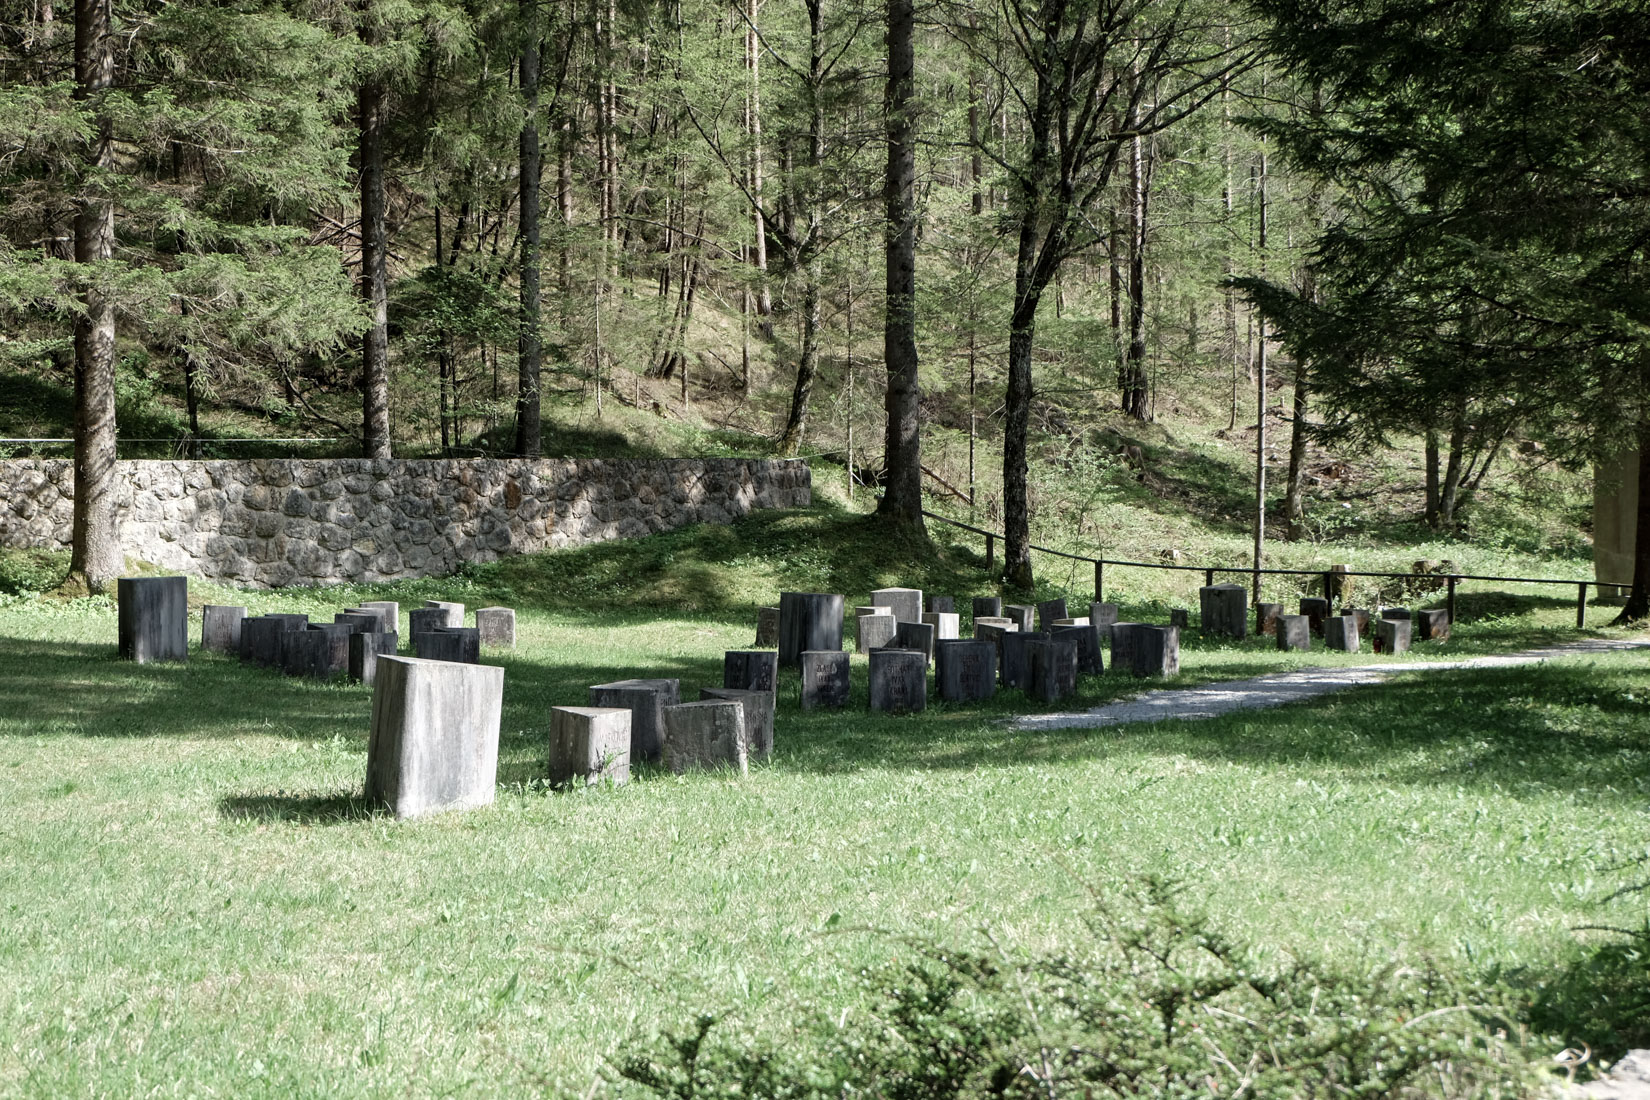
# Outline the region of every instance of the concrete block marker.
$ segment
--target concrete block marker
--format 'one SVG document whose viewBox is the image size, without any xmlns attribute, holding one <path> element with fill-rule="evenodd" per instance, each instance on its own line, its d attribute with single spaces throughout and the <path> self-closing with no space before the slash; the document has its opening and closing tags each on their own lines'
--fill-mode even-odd
<svg viewBox="0 0 1650 1100">
<path fill-rule="evenodd" d="M 1385 620 L 1414 620 L 1414 615 L 1410 608 L 1395 607 L 1390 608 L 1382 608 L 1380 611 L 1380 617 Z"/>
<path fill-rule="evenodd" d="M 245 606 L 207 604 L 202 607 L 202 627 L 201 646 L 202 650 L 233 654 L 239 654 L 242 624 L 246 618 Z"/>
<path fill-rule="evenodd" d="M 889 648 L 873 651 L 869 656 L 870 710 L 891 713 L 915 713 L 925 710 L 927 693 L 927 657 L 922 651 Z"/>
<path fill-rule="evenodd" d="M 588 704 L 594 707 L 621 707 L 633 711 L 631 753 L 632 761 L 655 761 L 660 758 L 663 732 L 662 709 L 680 703 L 680 680 L 673 679 L 634 679 L 591 686 L 588 690 Z"/>
<path fill-rule="evenodd" d="M 1028 695 L 1042 703 L 1054 703 L 1074 693 L 1076 689 L 1078 661 L 1078 648 L 1075 642 L 1054 638 L 1044 641 L 1035 642 L 1027 646 L 1028 668 L 1025 690 Z"/>
<path fill-rule="evenodd" d="M 871 592 L 871 605 L 888 608 L 899 622 L 920 622 L 923 609 L 923 594 L 920 589 L 904 588 L 888 588 Z"/>
<path fill-rule="evenodd" d="M 1175 608 L 1170 610 L 1170 625 L 1180 629 L 1190 629 L 1189 609 L 1181 608 Z"/>
<path fill-rule="evenodd" d="M 1055 620 L 1069 617 L 1067 606 L 1067 602 L 1062 598 L 1036 603 L 1037 631 L 1046 632 L 1054 625 Z"/>
<path fill-rule="evenodd" d="M 187 599 L 187 577 L 139 577 L 117 579 L 118 618 L 118 653 L 120 658 L 140 663 L 188 661 Z"/>
<path fill-rule="evenodd" d="M 1002 636 L 1008 633 L 1018 633 L 1018 626 L 1006 619 L 1002 619 L 995 623 L 977 622 L 974 631 L 975 640 L 990 643 L 997 653 L 997 663 L 1000 670 L 1002 663 Z"/>
<path fill-rule="evenodd" d="M 928 596 L 925 600 L 924 614 L 956 614 L 955 598 L 946 596 Z"/>
<path fill-rule="evenodd" d="M 993 641 L 977 640 L 945 640 L 937 643 L 936 660 L 936 681 L 939 697 L 946 702 L 973 702 L 993 698 L 997 684 L 997 650 Z"/>
<path fill-rule="evenodd" d="M 504 669 L 385 655 L 379 659 L 374 686 L 365 797 L 388 806 L 400 820 L 444 811 L 466 809 L 492 804 L 495 796 Z"/>
<path fill-rule="evenodd" d="M 463 627 L 465 604 L 458 602 L 427 600 L 423 606 L 428 609 L 440 609 L 446 613 L 446 621 L 444 625 L 454 628 Z"/>
<path fill-rule="evenodd" d="M 1369 610 L 1358 608 L 1343 608 L 1341 614 L 1355 619 L 1360 638 L 1369 636 L 1370 630 L 1370 623 L 1372 616 Z"/>
<path fill-rule="evenodd" d="M 1360 652 L 1360 635 L 1356 617 L 1349 615 L 1327 617 L 1324 626 L 1325 647 L 1329 650 L 1353 653 Z"/>
<path fill-rule="evenodd" d="M 480 642 L 479 629 L 472 627 L 446 627 L 414 636 L 415 655 L 427 659 L 475 664 L 480 662 Z"/>
<path fill-rule="evenodd" d="M 974 624 L 977 629 L 982 626 L 1005 628 L 1019 630 L 1018 621 L 1005 616 L 982 616 L 974 620 Z"/>
<path fill-rule="evenodd" d="M 1111 671 L 1115 673 L 1132 673 L 1134 649 L 1138 631 L 1145 629 L 1145 624 L 1121 622 L 1112 624 Z"/>
<path fill-rule="evenodd" d="M 898 620 L 884 608 L 877 608 L 875 614 L 859 615 L 856 620 L 856 648 L 858 652 L 865 653 L 892 645 L 899 625 Z"/>
<path fill-rule="evenodd" d="M 1090 603 L 1089 618 L 1090 624 L 1096 627 L 1103 642 L 1109 644 L 1111 637 L 1111 626 L 1119 621 L 1119 609 L 1117 604 L 1109 602 L 1094 601 Z"/>
<path fill-rule="evenodd" d="M 737 701 L 743 705 L 744 734 L 749 760 L 768 760 L 772 754 L 774 734 L 775 693 L 769 691 L 725 688 L 702 688 L 700 697 L 702 701 L 709 700 Z M 848 655 L 843 651 L 824 651 L 840 653 L 845 660 Z"/>
<path fill-rule="evenodd" d="M 850 689 L 850 658 L 846 651 L 805 651 L 801 656 L 801 676 L 800 705 L 803 710 L 820 709 L 839 709 L 848 705 Z"/>
<path fill-rule="evenodd" d="M 798 666 L 800 653 L 807 650 L 842 649 L 844 597 L 839 594 L 781 592 L 778 652 L 781 666 L 794 667 Z"/>
<path fill-rule="evenodd" d="M 383 617 L 378 612 L 364 609 L 355 609 L 354 611 L 348 610 L 335 614 L 333 624 L 347 626 L 352 633 L 384 632 Z"/>
<path fill-rule="evenodd" d="M 384 617 L 384 624 L 380 632 L 398 633 L 400 626 L 400 610 L 398 601 L 364 601 L 359 605 L 364 610 L 377 611 Z"/>
<path fill-rule="evenodd" d="M 1451 623 L 1448 612 L 1445 608 L 1434 610 L 1421 610 L 1416 613 L 1415 629 L 1421 641 L 1447 641 L 1450 635 Z"/>
<path fill-rule="evenodd" d="M 399 637 L 393 632 L 374 631 L 353 633 L 348 637 L 348 674 L 350 679 L 369 686 L 375 682 L 378 657 L 396 655 Z"/>
<path fill-rule="evenodd" d="M 928 662 L 932 661 L 936 636 L 936 628 L 930 624 L 918 622 L 900 622 L 897 627 L 894 644 L 896 648 L 921 651 Z"/>
<path fill-rule="evenodd" d="M 778 647 L 780 609 L 776 607 L 760 607 L 758 611 L 758 619 L 756 635 L 753 645 L 757 647 Z"/>
<path fill-rule="evenodd" d="M 925 612 L 921 620 L 926 624 L 934 626 L 935 630 L 935 641 L 960 639 L 960 617 L 957 613 L 941 612 Z"/>
<path fill-rule="evenodd" d="M 1277 629 L 1277 620 L 1283 613 L 1283 607 L 1282 603 L 1262 602 L 1255 605 L 1256 613 L 1256 620 L 1255 633 L 1262 636 L 1275 636 Z"/>
<path fill-rule="evenodd" d="M 407 614 L 410 640 L 416 648 L 418 635 L 448 628 L 449 617 L 444 608 L 412 608 Z"/>
<path fill-rule="evenodd" d="M 999 597 L 973 597 L 972 602 L 972 616 L 976 621 L 981 618 L 995 618 L 1003 616 L 1003 600 Z"/>
<path fill-rule="evenodd" d="M 283 639 L 286 633 L 307 629 L 307 615 L 282 613 L 249 618 L 242 623 L 241 644 L 241 660 L 258 667 L 273 668 L 282 667 Z"/>
<path fill-rule="evenodd" d="M 1311 646 L 1311 621 L 1307 615 L 1279 615 L 1276 620 L 1275 632 L 1277 650 L 1309 650 Z"/>
<path fill-rule="evenodd" d="M 1102 653 L 1098 628 L 1083 622 L 1067 625 L 1056 625 L 1051 632 L 1052 639 L 1059 641 L 1069 641 L 1077 644 L 1078 660 L 1078 670 L 1080 674 L 1097 675 L 1103 672 Z"/>
<path fill-rule="evenodd" d="M 1244 639 L 1248 632 L 1248 612 L 1247 591 L 1243 585 L 1231 582 L 1199 588 L 1200 623 L 1203 633 L 1209 635 Z"/>
<path fill-rule="evenodd" d="M 1131 665 L 1134 675 L 1145 677 L 1165 677 L 1179 674 L 1179 627 L 1142 626 L 1135 633 L 1131 658 Z M 1114 668 L 1117 662 L 1114 654 Z"/>
<path fill-rule="evenodd" d="M 349 638 L 353 632 L 348 624 L 310 624 L 305 629 L 287 632 L 282 638 L 281 666 L 286 675 L 326 680 L 346 675 L 349 665 Z"/>
<path fill-rule="evenodd" d="M 1383 619 L 1377 622 L 1377 640 L 1383 653 L 1395 655 L 1408 652 L 1411 648 L 1412 622 L 1408 619 Z"/>
<path fill-rule="evenodd" d="M 1090 621 L 1088 617 L 1084 616 L 1082 617 L 1069 617 L 1055 620 L 1050 626 L 1054 627 L 1085 626 L 1090 626 Z"/>
<path fill-rule="evenodd" d="M 1005 605 L 1002 609 L 1003 615 L 1012 619 L 1017 623 L 1020 632 L 1024 633 L 1033 632 L 1036 609 L 1033 605 Z"/>
<path fill-rule="evenodd" d="M 722 687 L 776 692 L 778 673 L 778 653 L 773 650 L 755 650 L 751 651 L 726 651 L 724 656 Z"/>
<path fill-rule="evenodd" d="M 549 744 L 549 780 L 554 785 L 595 785 L 605 782 L 620 786 L 629 781 L 630 772 L 631 711 L 623 708 L 553 707 L 551 713 Z"/>
<path fill-rule="evenodd" d="M 1003 634 L 999 639 L 1001 652 L 1000 678 L 1003 686 L 1026 690 L 1029 676 L 1029 659 L 1026 648 L 1034 643 L 1049 641 L 1052 635 L 1041 632 L 1027 632 L 1018 630 Z"/>
<path fill-rule="evenodd" d="M 1330 613 L 1330 604 L 1328 599 L 1319 597 L 1303 597 L 1300 601 L 1300 614 L 1306 616 L 1310 621 L 1310 629 L 1313 634 L 1321 637 L 1323 633 L 1323 623 Z"/>
<path fill-rule="evenodd" d="M 481 646 L 488 648 L 514 648 L 516 643 L 516 614 L 513 608 L 497 607 L 479 608 L 475 613 L 476 627 L 479 632 Z"/>
<path fill-rule="evenodd" d="M 748 775 L 748 748 L 746 740 L 744 708 L 742 702 L 731 700 L 711 700 L 666 706 L 663 710 L 663 755 L 666 766 L 675 774 L 683 774 L 691 770 L 732 770 L 741 776 Z"/>
</svg>

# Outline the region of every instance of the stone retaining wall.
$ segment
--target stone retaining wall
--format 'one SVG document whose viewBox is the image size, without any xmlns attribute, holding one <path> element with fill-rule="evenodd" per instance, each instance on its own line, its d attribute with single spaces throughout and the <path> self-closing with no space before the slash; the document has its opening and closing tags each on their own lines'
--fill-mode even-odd
<svg viewBox="0 0 1650 1100">
<path fill-rule="evenodd" d="M 685 460 L 336 460 L 276 459 L 243 461 L 120 461 L 119 512 L 124 553 L 168 570 L 250 587 L 327 584 L 449 574 L 465 562 L 654 533 L 702 522 L 727 523 L 756 509 L 807 506 L 811 500 L 810 470 L 800 461 L 721 459 Z M 0 460 L 0 546 L 68 549 L 71 529 L 73 474 L 70 460 Z"/>
</svg>

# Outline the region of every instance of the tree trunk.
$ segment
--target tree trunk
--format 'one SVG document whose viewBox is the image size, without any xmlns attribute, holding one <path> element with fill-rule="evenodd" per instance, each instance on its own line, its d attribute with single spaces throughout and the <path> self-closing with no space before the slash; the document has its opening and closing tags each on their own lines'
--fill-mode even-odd
<svg viewBox="0 0 1650 1100">
<path fill-rule="evenodd" d="M 804 326 L 801 351 L 792 398 L 786 423 L 777 451 L 781 457 L 795 457 L 799 452 L 806 425 L 808 406 L 817 372 L 819 333 L 821 324 L 818 261 L 814 260 L 807 265 L 803 295 Z"/>
<path fill-rule="evenodd" d="M 1455 525 L 1459 491 L 1462 474 L 1467 430 L 1465 400 L 1458 402 L 1453 414 L 1447 461 L 1439 498 L 1439 524 L 1447 530 Z"/>
<path fill-rule="evenodd" d="M 1128 247 L 1129 269 L 1128 292 L 1128 343 L 1124 383 L 1121 396 L 1122 411 L 1135 420 L 1148 420 L 1145 360 L 1146 344 L 1144 328 L 1145 308 L 1144 254 L 1146 241 L 1148 196 L 1144 160 L 1143 139 L 1137 134 L 1130 142 L 1129 173 Z"/>
<path fill-rule="evenodd" d="M 760 40 L 757 29 L 760 6 L 757 0 L 746 0 L 746 61 L 749 77 L 747 136 L 749 142 L 747 186 L 751 195 L 753 240 L 752 261 L 757 273 L 756 308 L 760 327 L 765 338 L 771 339 L 773 334 L 771 318 L 772 310 L 771 291 L 768 282 L 768 263 L 765 218 L 762 201 L 764 182 L 760 95 Z"/>
<path fill-rule="evenodd" d="M 1640 621 L 1650 616 L 1650 411 L 1641 413 L 1638 431 L 1639 455 L 1633 580 L 1627 603 L 1614 621 L 1614 625 L 1623 625 Z"/>
<path fill-rule="evenodd" d="M 888 0 L 886 37 L 888 70 L 885 98 L 885 122 L 888 160 L 884 191 L 886 271 L 885 364 L 887 373 L 885 457 L 886 487 L 877 511 L 926 537 L 922 513 L 918 357 L 915 335 L 915 148 L 913 119 L 915 10 L 913 0 Z"/>
<path fill-rule="evenodd" d="M 1028 293 L 1016 292 L 1016 305 L 1011 323 L 1005 400 L 1003 464 L 1004 585 L 1012 589 L 1029 593 L 1033 588 L 1034 578 L 1029 539 L 1029 499 L 1027 479 L 1029 411 L 1033 392 L 1031 370 L 1035 333 L 1035 315 L 1039 297 L 1028 289 Z M 1021 269 L 1029 268 L 1028 248 L 1034 251 L 1034 234 L 1029 225 L 1021 229 Z"/>
<path fill-rule="evenodd" d="M 1286 488 L 1285 509 L 1287 525 L 1287 536 L 1290 541 L 1297 541 L 1305 536 L 1305 513 L 1303 493 L 1306 447 L 1306 417 L 1308 405 L 1309 389 L 1304 365 L 1297 361 L 1295 368 L 1291 437 Z"/>
<path fill-rule="evenodd" d="M 1429 528 L 1436 530 L 1440 525 L 1439 513 L 1440 499 L 1440 450 L 1438 434 L 1434 428 L 1428 427 L 1424 434 L 1425 474 L 1425 490 L 1424 521 Z"/>
<path fill-rule="evenodd" d="M 362 338 L 363 453 L 368 458 L 391 458 L 388 387 L 387 340 L 387 239 L 384 170 L 384 133 L 389 95 L 386 82 L 375 76 L 364 81 L 358 91 L 358 150 L 360 167 L 362 266 L 360 279 L 361 295 L 370 308 L 370 326 Z M 363 3 L 361 37 L 369 48 L 377 44 L 378 36 L 372 24 L 367 2 Z"/>
<path fill-rule="evenodd" d="M 116 514 L 115 312 L 113 303 L 99 287 L 101 272 L 86 272 L 81 295 L 85 313 L 76 316 L 74 330 L 75 388 L 75 446 L 71 573 L 84 579 L 90 592 L 105 592 L 124 568 Z M 77 101 L 94 100 L 113 87 L 114 55 L 111 37 L 112 10 L 109 0 L 76 0 L 74 56 Z M 108 195 L 93 190 L 81 197 L 74 221 L 74 257 L 77 265 L 103 264 L 113 258 L 115 205 Z M 82 154 L 89 175 L 110 169 L 114 162 L 112 121 L 97 104 L 95 130 Z M 107 183 L 95 179 L 91 188 L 102 189 Z"/>
<path fill-rule="evenodd" d="M 525 117 L 520 133 L 520 233 L 522 241 L 518 351 L 518 385 L 515 454 L 528 458 L 539 458 L 542 449 L 540 384 L 542 367 L 540 279 L 542 149 L 538 129 L 540 55 L 535 0 L 519 0 L 526 38 L 520 56 L 520 75 Z"/>
<path fill-rule="evenodd" d="M 810 58 L 807 89 L 810 109 L 808 142 L 806 154 L 807 184 L 800 201 L 806 204 L 807 234 L 801 248 L 809 255 L 804 263 L 803 314 L 803 339 L 791 404 L 778 452 L 785 457 L 794 457 L 800 450 L 810 400 L 818 365 L 821 321 L 820 308 L 820 264 L 818 256 L 823 228 L 819 177 L 824 157 L 824 50 L 821 0 L 806 0 L 810 29 Z M 790 182 L 794 179 L 787 152 L 786 174 L 789 192 L 795 194 Z M 794 236 L 794 228 L 787 227 L 787 236 Z"/>
</svg>

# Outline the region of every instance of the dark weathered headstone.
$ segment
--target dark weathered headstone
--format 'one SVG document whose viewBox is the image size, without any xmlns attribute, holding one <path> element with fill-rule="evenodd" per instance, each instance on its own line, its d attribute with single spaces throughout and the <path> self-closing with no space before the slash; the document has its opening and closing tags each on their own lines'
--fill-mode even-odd
<svg viewBox="0 0 1650 1100">
<path fill-rule="evenodd" d="M 449 617 L 445 609 L 439 608 L 415 608 L 408 611 L 408 621 L 411 640 L 415 647 L 419 635 L 447 628 Z"/>
<path fill-rule="evenodd" d="M 1240 638 L 1247 637 L 1248 622 L 1247 591 L 1243 585 L 1232 583 L 1225 583 L 1200 588 L 1200 623 L 1203 633 L 1207 635 Z"/>
<path fill-rule="evenodd" d="M 800 705 L 803 710 L 824 708 L 839 709 L 847 705 L 850 691 L 850 657 L 845 651 L 828 651 L 806 651 L 801 656 L 801 674 Z"/>
<path fill-rule="evenodd" d="M 1419 610 L 1414 621 L 1416 633 L 1422 641 L 1445 641 L 1450 637 L 1451 625 L 1448 609 Z"/>
<path fill-rule="evenodd" d="M 1055 620 L 1051 626 L 1053 627 L 1090 626 L 1090 620 L 1085 616 L 1083 617 L 1069 617 Z"/>
<path fill-rule="evenodd" d="M 1051 637 L 1048 641 L 1033 642 L 1026 647 L 1028 662 L 1026 691 L 1029 696 L 1045 704 L 1051 704 L 1075 693 L 1079 657 L 1076 642 Z"/>
<path fill-rule="evenodd" d="M 1256 604 L 1256 635 L 1271 636 L 1276 634 L 1277 620 L 1283 613 L 1283 607 L 1282 603 L 1262 602 Z"/>
<path fill-rule="evenodd" d="M 680 703 L 680 680 L 672 679 L 635 679 L 590 686 L 588 690 L 588 704 L 593 707 L 620 707 L 629 709 L 633 712 L 631 754 L 632 761 L 651 761 L 659 759 L 661 752 L 663 707 Z"/>
<path fill-rule="evenodd" d="M 772 650 L 725 651 L 722 687 L 775 692 L 777 683 L 778 653 Z"/>
<path fill-rule="evenodd" d="M 283 664 L 283 639 L 285 634 L 304 630 L 307 626 L 307 615 L 280 613 L 245 619 L 242 625 L 241 644 L 241 659 L 258 667 L 277 668 Z"/>
<path fill-rule="evenodd" d="M 939 697 L 946 702 L 973 702 L 992 698 L 996 690 L 997 668 L 997 651 L 993 641 L 977 640 L 944 640 L 936 643 L 936 681 Z"/>
<path fill-rule="evenodd" d="M 995 623 L 976 622 L 974 633 L 975 640 L 991 643 L 998 654 L 998 668 L 1002 663 L 1002 646 L 1001 639 L 1004 634 L 1011 633 L 1018 633 L 1018 625 L 1006 619 L 1000 619 Z"/>
<path fill-rule="evenodd" d="M 348 640 L 348 669 L 350 678 L 363 684 L 371 685 L 375 682 L 378 657 L 396 655 L 399 637 L 393 632 L 376 632 L 352 633 Z"/>
<path fill-rule="evenodd" d="M 1037 631 L 1046 633 L 1054 624 L 1055 620 L 1069 617 L 1067 602 L 1064 597 L 1036 603 L 1037 623 Z"/>
<path fill-rule="evenodd" d="M 605 781 L 618 786 L 627 782 L 630 776 L 631 712 L 626 708 L 552 707 L 551 712 L 549 751 L 549 780 L 554 785 L 595 785 Z"/>
<path fill-rule="evenodd" d="M 663 707 L 663 756 L 666 766 L 678 776 L 692 770 L 714 770 L 729 769 L 743 776 L 748 774 L 749 749 L 746 737 L 744 704 L 736 700 L 710 700 Z"/>
<path fill-rule="evenodd" d="M 956 614 L 955 599 L 949 596 L 925 596 L 925 614 L 933 613 L 938 614 Z"/>
<path fill-rule="evenodd" d="M 334 624 L 346 626 L 353 633 L 383 632 L 383 617 L 376 611 L 358 610 L 353 612 L 347 611 L 335 614 Z"/>
<path fill-rule="evenodd" d="M 875 614 L 860 615 L 856 620 L 856 646 L 858 652 L 867 653 L 874 649 L 893 645 L 899 622 L 886 608 L 878 608 Z"/>
<path fill-rule="evenodd" d="M 871 605 L 888 608 L 899 622 L 920 622 L 923 609 L 923 594 L 920 589 L 904 588 L 888 588 L 871 592 Z"/>
<path fill-rule="evenodd" d="M 139 577 L 117 579 L 118 616 L 118 653 L 121 658 L 141 663 L 188 661 L 187 623 L 187 577 Z"/>
<path fill-rule="evenodd" d="M 472 627 L 447 627 L 415 635 L 413 640 L 415 655 L 422 659 L 450 661 L 464 663 L 479 663 L 480 657 L 479 631 Z"/>
<path fill-rule="evenodd" d="M 1328 599 L 1317 597 L 1303 597 L 1300 601 L 1300 614 L 1306 616 L 1310 621 L 1311 632 L 1315 635 L 1322 636 L 1324 620 L 1330 615 L 1330 605 Z"/>
<path fill-rule="evenodd" d="M 976 633 L 981 626 L 1010 628 L 1018 631 L 1018 621 L 1005 616 L 984 616 L 974 619 Z"/>
<path fill-rule="evenodd" d="M 363 601 L 359 606 L 364 610 L 376 610 L 384 617 L 384 623 L 381 632 L 398 633 L 400 622 L 399 601 Z"/>
<path fill-rule="evenodd" d="M 760 607 L 758 611 L 758 621 L 756 635 L 753 645 L 757 647 L 777 647 L 779 636 L 779 607 Z"/>
<path fill-rule="evenodd" d="M 1369 636 L 1370 624 L 1372 616 L 1369 610 L 1358 608 L 1342 608 L 1341 615 L 1355 618 L 1360 639 Z"/>
<path fill-rule="evenodd" d="M 440 609 L 446 613 L 446 620 L 442 625 L 451 628 L 461 628 L 463 624 L 465 605 L 460 602 L 427 600 L 423 606 L 428 609 Z"/>
<path fill-rule="evenodd" d="M 754 760 L 765 760 L 771 758 L 774 738 L 775 693 L 761 690 L 707 687 L 701 689 L 700 700 L 728 700 L 740 702 L 743 706 L 744 729 L 748 758 Z M 840 653 L 845 660 L 848 655 L 843 651 L 824 651 Z"/>
<path fill-rule="evenodd" d="M 1413 620 L 1414 616 L 1412 611 L 1408 608 L 1398 607 L 1391 607 L 1380 609 L 1380 618 L 1387 620 Z"/>
<path fill-rule="evenodd" d="M 976 620 L 983 618 L 992 618 L 1001 617 L 1003 613 L 1003 600 L 999 597 L 974 597 L 972 601 L 972 617 Z"/>
<path fill-rule="evenodd" d="M 927 656 L 921 651 L 898 649 L 878 649 L 869 655 L 870 708 L 874 711 L 898 713 L 913 713 L 925 710 L 927 690 Z"/>
<path fill-rule="evenodd" d="M 1164 677 L 1179 674 L 1179 628 L 1172 626 L 1164 627 L 1140 626 L 1135 632 L 1131 656 L 1131 665 L 1134 675 L 1146 677 Z M 1114 668 L 1117 662 L 1114 653 Z"/>
<path fill-rule="evenodd" d="M 935 627 L 930 624 L 918 622 L 900 622 L 896 629 L 894 645 L 896 648 L 921 651 L 930 662 L 932 660 L 936 635 Z"/>
<path fill-rule="evenodd" d="M 472 808 L 493 803 L 495 796 L 503 679 L 503 668 L 432 661 L 386 655 L 379 659 L 374 686 L 365 797 L 388 805 L 398 818 L 410 818 L 441 811 Z"/>
<path fill-rule="evenodd" d="M 1410 650 L 1413 623 L 1408 619 L 1390 619 L 1382 618 L 1377 625 L 1378 632 L 1377 637 L 1383 652 L 1394 655 L 1405 653 Z"/>
<path fill-rule="evenodd" d="M 1119 619 L 1119 609 L 1117 604 L 1109 602 L 1094 601 L 1090 603 L 1089 618 L 1090 624 L 1098 630 L 1102 642 L 1109 644 L 1111 639 L 1111 628 Z"/>
<path fill-rule="evenodd" d="M 935 641 L 960 639 L 960 617 L 957 613 L 941 612 L 925 612 L 922 618 L 923 622 L 935 628 Z"/>
<path fill-rule="evenodd" d="M 1189 609 L 1183 608 L 1174 608 L 1170 610 L 1170 625 L 1180 629 L 1189 629 L 1190 624 L 1189 615 Z"/>
<path fill-rule="evenodd" d="M 311 624 L 302 630 L 289 632 L 282 638 L 282 667 L 285 674 L 325 680 L 345 675 L 349 667 L 349 638 L 352 632 L 348 624 Z"/>
<path fill-rule="evenodd" d="M 475 613 L 476 627 L 479 632 L 481 646 L 489 648 L 515 648 L 516 616 L 514 609 L 502 607 L 479 608 Z"/>
<path fill-rule="evenodd" d="M 1026 648 L 1036 642 L 1050 641 L 1052 636 L 1044 632 L 1013 631 L 1002 635 L 999 640 L 1001 660 L 1000 673 L 1003 686 L 1027 690 L 1029 671 L 1029 659 Z"/>
<path fill-rule="evenodd" d="M 1014 620 L 1017 624 L 1020 632 L 1024 633 L 1033 632 L 1036 609 L 1033 605 L 1006 605 L 1001 609 L 1004 616 Z"/>
<path fill-rule="evenodd" d="M 373 632 L 386 633 L 397 633 L 397 626 L 387 610 L 380 607 L 360 606 L 362 607 L 345 608 L 341 614 L 347 616 L 369 616 L 373 624 L 368 629 Z M 339 621 L 336 615 L 334 621 Z"/>
<path fill-rule="evenodd" d="M 1138 631 L 1145 628 L 1145 624 L 1122 622 L 1112 623 L 1111 668 L 1112 673 L 1132 674 L 1134 645 Z"/>
<path fill-rule="evenodd" d="M 1307 615 L 1279 615 L 1276 620 L 1275 631 L 1277 650 L 1309 650 L 1311 646 L 1311 621 Z"/>
<path fill-rule="evenodd" d="M 1088 624 L 1056 625 L 1051 632 L 1053 640 L 1073 641 L 1077 645 L 1079 673 L 1093 675 L 1103 673 L 1102 653 L 1098 628 Z"/>
<path fill-rule="evenodd" d="M 1360 652 L 1360 635 L 1356 618 L 1350 615 L 1326 617 L 1324 624 L 1325 647 L 1329 650 L 1353 653 Z"/>
<path fill-rule="evenodd" d="M 201 650 L 235 654 L 239 652 L 242 624 L 246 617 L 245 606 L 208 604 L 202 607 L 202 633 Z"/>
<path fill-rule="evenodd" d="M 781 667 L 794 667 L 798 666 L 800 653 L 806 650 L 842 649 L 844 596 L 837 594 L 803 593 L 781 592 L 778 652 Z"/>
</svg>

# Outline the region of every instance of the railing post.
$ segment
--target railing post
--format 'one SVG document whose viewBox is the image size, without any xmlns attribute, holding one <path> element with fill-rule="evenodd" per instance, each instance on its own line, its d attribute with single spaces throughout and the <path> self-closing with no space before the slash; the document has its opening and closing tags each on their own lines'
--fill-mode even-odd
<svg viewBox="0 0 1650 1100">
<path fill-rule="evenodd" d="M 1454 575 L 1450 575 L 1447 579 L 1447 602 L 1446 606 L 1448 621 L 1453 625 L 1456 619 L 1456 587 L 1458 578 Z"/>
<path fill-rule="evenodd" d="M 991 534 L 986 534 L 986 570 L 989 575 L 993 570 L 995 555 L 995 536 Z"/>
<path fill-rule="evenodd" d="M 1578 629 L 1585 628 L 1586 623 L 1588 583 L 1583 582 L 1578 585 L 1578 595 L 1576 619 L 1576 625 Z"/>
<path fill-rule="evenodd" d="M 1094 602 L 1101 602 L 1103 599 L 1103 573 L 1104 565 L 1103 561 L 1096 559 L 1094 563 Z"/>
<path fill-rule="evenodd" d="M 1212 587 L 1214 583 L 1214 570 L 1210 568 L 1205 570 L 1205 587 Z"/>
</svg>

